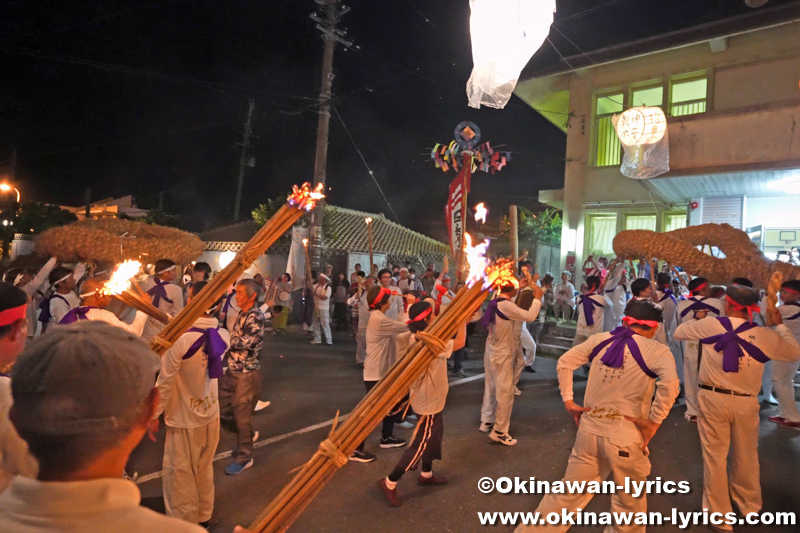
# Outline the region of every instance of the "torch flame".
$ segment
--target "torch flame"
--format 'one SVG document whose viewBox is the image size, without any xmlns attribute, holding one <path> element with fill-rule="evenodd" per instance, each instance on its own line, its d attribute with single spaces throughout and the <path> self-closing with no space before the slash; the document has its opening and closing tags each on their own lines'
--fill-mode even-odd
<svg viewBox="0 0 800 533">
<path fill-rule="evenodd" d="M 303 238 L 305 239 L 302 239 L 302 244 L 303 242 L 304 247 L 307 247 L 308 243 L 308 239 L 307 238 Z"/>
<path fill-rule="evenodd" d="M 366 224 L 369 224 L 374 220 L 370 217 L 365 217 L 365 219 L 364 219 Z"/>
<path fill-rule="evenodd" d="M 513 285 L 518 288 L 520 284 L 514 274 L 514 262 L 507 259 L 499 259 L 495 264 L 490 264 L 489 260 L 485 257 L 489 244 L 488 238 L 482 243 L 472 246 L 472 238 L 467 232 L 465 235 L 465 249 L 470 275 L 467 280 L 468 287 L 472 287 L 477 281 L 482 281 L 483 288 L 487 290 L 498 286 Z"/>
<path fill-rule="evenodd" d="M 484 272 L 488 266 L 488 261 L 485 256 L 487 250 L 489 245 L 489 240 L 487 239 L 482 243 L 472 246 L 472 239 L 469 233 L 465 233 L 465 247 L 464 251 L 466 255 L 470 275 L 467 281 L 468 286 L 472 287 L 476 281 L 480 280 L 484 276 Z"/>
<path fill-rule="evenodd" d="M 130 279 L 136 275 L 140 271 L 141 263 L 134 260 L 126 260 L 115 268 L 110 278 L 100 291 L 101 294 L 110 295 L 115 295 L 120 294 L 125 290 L 130 288 Z"/>
<path fill-rule="evenodd" d="M 287 200 L 290 205 L 299 209 L 303 209 L 310 212 L 314 208 L 317 201 L 326 197 L 322 192 L 325 186 L 322 183 L 318 184 L 312 191 L 310 183 L 306 182 L 301 187 L 293 186 L 292 189 L 292 193 Z"/>
<path fill-rule="evenodd" d="M 486 221 L 487 209 L 482 201 L 475 208 L 475 218 L 476 222 L 480 222 L 484 225 Z"/>
</svg>

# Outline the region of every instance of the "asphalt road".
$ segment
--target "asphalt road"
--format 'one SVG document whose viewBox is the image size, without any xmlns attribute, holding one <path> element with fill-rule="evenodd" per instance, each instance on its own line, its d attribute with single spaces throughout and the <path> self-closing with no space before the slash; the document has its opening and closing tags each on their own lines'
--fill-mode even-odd
<svg viewBox="0 0 800 533">
<path fill-rule="evenodd" d="M 478 511 L 534 511 L 542 496 L 525 494 L 481 494 L 477 481 L 486 476 L 496 479 L 503 476 L 555 481 L 562 478 L 577 429 L 564 409 L 558 393 L 554 360 L 537 358 L 535 374 L 523 372 L 521 397 L 516 398 L 510 433 L 520 442 L 512 448 L 493 443 L 478 430 L 483 378 L 461 380 L 452 386 L 444 413 L 444 460 L 434 463 L 434 471 L 450 480 L 442 487 L 419 487 L 412 472 L 398 483 L 398 493 L 405 503 L 398 509 L 388 507 L 375 483 L 390 472 L 404 449 L 380 450 L 378 446 L 379 430 L 368 439 L 368 447 L 378 458 L 370 464 L 350 463 L 340 470 L 290 529 L 297 532 L 424 531 L 465 532 L 487 530 L 478 522 Z M 350 411 L 364 395 L 362 375 L 354 360 L 355 343 L 347 333 L 336 334 L 334 346 L 313 346 L 298 333 L 266 338 L 263 355 L 264 383 L 262 398 L 273 403 L 253 418 L 260 435 L 254 466 L 237 476 L 225 476 L 224 469 L 231 460 L 225 456 L 215 462 L 216 503 L 211 532 L 230 532 L 236 524 L 248 525 L 291 478 L 290 471 L 308 461 L 326 435 L 338 410 L 342 416 Z M 690 482 L 691 493 L 648 496 L 648 510 L 670 514 L 673 507 L 685 512 L 701 510 L 702 462 L 697 428 L 683 420 L 685 406 L 677 404 L 651 444 L 652 479 Z M 760 461 L 764 511 L 800 511 L 800 432 L 775 426 L 765 419 L 777 409 L 765 404 L 761 412 Z M 163 449 L 163 428 L 156 443 L 145 439 L 133 455 L 128 467 L 148 481 L 140 482 L 144 505 L 162 509 L 160 472 Z M 482 374 L 482 339 L 471 338 L 474 351 L 464 365 L 470 377 Z M 735 532 L 800 531 L 800 527 L 736 526 Z M 608 511 L 610 496 L 596 496 L 586 511 Z M 234 447 L 234 436 L 222 429 L 218 453 L 229 451 Z M 586 380 L 576 376 L 576 400 L 581 400 Z M 652 526 L 648 531 L 677 531 L 675 526 Z M 603 526 L 577 527 L 572 530 L 600 532 Z M 413 429 L 396 429 L 397 436 L 410 437 Z M 512 526 L 493 526 L 493 530 L 513 531 Z M 708 531 L 703 525 L 689 530 Z"/>
</svg>

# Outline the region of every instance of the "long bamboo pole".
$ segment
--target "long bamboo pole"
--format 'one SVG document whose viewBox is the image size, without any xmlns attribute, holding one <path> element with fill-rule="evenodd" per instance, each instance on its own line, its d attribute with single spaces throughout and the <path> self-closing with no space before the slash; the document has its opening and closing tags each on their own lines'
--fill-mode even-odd
<svg viewBox="0 0 800 533">
<path fill-rule="evenodd" d="M 424 333 L 416 335 L 424 341 L 413 344 L 405 357 L 401 358 L 353 410 L 350 416 L 339 426 L 334 426 L 328 438 L 321 443 L 318 450 L 279 494 L 262 512 L 250 526 L 250 530 L 257 532 L 274 532 L 285 531 L 292 524 L 339 468 L 347 464 L 349 456 L 406 393 L 412 384 L 425 370 L 433 359 L 438 356 L 447 339 L 452 338 L 461 324 L 470 318 L 480 306 L 491 287 L 485 289 L 477 282 L 472 288 L 464 287 L 445 310 Z"/>
<path fill-rule="evenodd" d="M 166 313 L 152 305 L 152 303 L 143 299 L 143 298 L 131 289 L 127 289 L 122 292 L 123 293 L 111 295 L 115 298 L 132 307 L 165 324 L 169 323 L 170 317 Z"/>
<path fill-rule="evenodd" d="M 170 322 L 151 342 L 151 348 L 157 353 L 162 354 L 200 317 L 215 303 L 250 265 L 297 222 L 308 207 L 313 208 L 313 194 L 320 195 L 309 190 L 307 183 L 301 189 L 297 189 L 289 199 L 238 253 L 231 263 L 212 279 Z"/>
</svg>

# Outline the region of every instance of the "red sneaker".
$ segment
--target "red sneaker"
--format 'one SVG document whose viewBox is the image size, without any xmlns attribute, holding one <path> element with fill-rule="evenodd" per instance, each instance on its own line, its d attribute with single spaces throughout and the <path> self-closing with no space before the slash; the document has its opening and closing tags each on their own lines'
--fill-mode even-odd
<svg viewBox="0 0 800 533">
<path fill-rule="evenodd" d="M 771 416 L 767 418 L 770 421 L 777 424 L 782 425 L 783 422 L 786 422 L 786 419 L 784 417 L 776 416 Z"/>
<path fill-rule="evenodd" d="M 782 421 L 778 422 L 779 425 L 783 427 L 790 428 L 800 428 L 800 422 L 791 421 L 784 419 Z"/>
<path fill-rule="evenodd" d="M 385 478 L 381 478 L 378 482 L 378 486 L 382 491 L 388 504 L 392 507 L 399 507 L 402 505 L 402 501 L 397 497 L 396 489 L 391 489 L 387 486 Z"/>
<path fill-rule="evenodd" d="M 449 481 L 444 477 L 436 476 L 434 473 L 432 476 L 427 478 L 420 475 L 417 481 L 418 485 L 423 486 L 434 485 L 444 485 Z"/>
</svg>

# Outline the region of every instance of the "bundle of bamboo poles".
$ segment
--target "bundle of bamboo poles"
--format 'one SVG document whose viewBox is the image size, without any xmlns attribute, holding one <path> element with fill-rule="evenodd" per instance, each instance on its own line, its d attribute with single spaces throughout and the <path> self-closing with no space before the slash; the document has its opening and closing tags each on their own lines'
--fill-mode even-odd
<svg viewBox="0 0 800 533">
<path fill-rule="evenodd" d="M 150 301 L 146 300 L 140 295 L 130 289 L 126 289 L 119 294 L 112 294 L 113 297 L 132 307 L 165 324 L 169 323 L 170 317 L 168 314 L 152 305 Z"/>
<path fill-rule="evenodd" d="M 169 323 L 151 342 L 151 348 L 157 353 L 162 354 L 200 317 L 217 301 L 249 266 L 296 223 L 305 211 L 313 208 L 314 201 L 323 197 L 318 191 L 312 191 L 307 183 L 300 189 L 295 187 L 294 192 L 287 201 L 237 254 L 230 264 L 212 279 Z"/>
<path fill-rule="evenodd" d="M 269 504 L 248 528 L 255 532 L 272 532 L 285 531 L 291 525 L 337 471 L 348 462 L 348 457 L 407 392 L 413 383 L 429 366 L 431 362 L 441 351 L 447 341 L 455 335 L 458 327 L 471 318 L 494 285 L 483 288 L 479 280 L 471 288 L 463 287 L 451 303 L 422 334 L 417 334 L 418 342 L 411 346 L 407 354 L 401 358 L 355 408 L 347 419 L 338 427 L 334 426 L 328 438 L 321 443 L 317 451 L 273 501 Z M 501 268 L 511 271 L 511 261 Z M 491 280 L 498 280 L 497 275 L 487 277 Z"/>
</svg>

